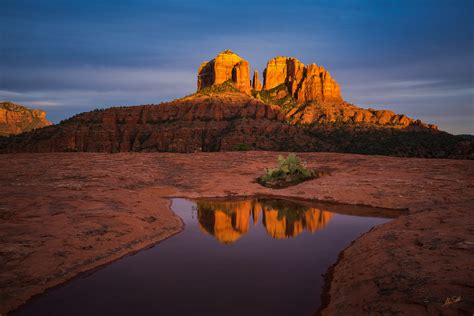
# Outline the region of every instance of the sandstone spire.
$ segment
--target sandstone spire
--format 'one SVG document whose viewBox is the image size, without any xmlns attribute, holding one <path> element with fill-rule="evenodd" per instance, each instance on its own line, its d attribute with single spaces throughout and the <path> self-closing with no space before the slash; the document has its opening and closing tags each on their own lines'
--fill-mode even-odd
<svg viewBox="0 0 474 316">
<path fill-rule="evenodd" d="M 324 68 L 315 64 L 305 65 L 297 59 L 292 57 L 287 57 L 279 56 L 269 60 L 264 71 L 264 79 L 263 90 L 270 90 L 280 86 L 285 85 L 287 89 L 287 93 L 299 103 L 303 103 L 309 101 L 316 101 L 321 103 L 325 103 L 329 102 L 333 103 L 342 102 L 343 100 L 340 94 L 340 88 L 338 84 Z M 262 85 L 258 77 L 258 72 L 255 70 L 251 86 L 249 63 L 238 55 L 229 50 L 220 53 L 211 61 L 202 63 L 199 69 L 197 87 L 198 91 L 204 88 L 221 84 L 227 81 L 232 81 L 235 87 L 240 91 L 250 94 L 252 88 L 256 91 L 262 90 Z"/>
<path fill-rule="evenodd" d="M 246 60 L 242 60 L 235 65 L 232 70 L 232 79 L 235 84 L 236 88 L 243 92 L 250 94 L 251 88 L 250 83 L 249 64 Z"/>
<path fill-rule="evenodd" d="M 297 59 L 292 57 L 288 58 L 279 56 L 268 61 L 267 66 L 264 72 L 264 90 L 269 90 L 281 85 L 286 84 L 291 96 L 301 103 L 308 101 L 331 102 L 342 102 L 343 100 L 340 94 L 340 88 L 338 84 L 324 68 L 324 67 L 313 64 L 306 66 Z"/>
<path fill-rule="evenodd" d="M 256 70 L 255 69 L 253 76 L 252 84 L 252 88 L 257 91 L 263 90 L 262 89 L 262 85 L 259 79 L 258 71 Z"/>
<path fill-rule="evenodd" d="M 229 50 L 220 53 L 211 61 L 202 63 L 198 72 L 198 91 L 209 86 L 221 84 L 229 80 L 233 81 L 237 89 L 244 92 L 249 93 L 251 89 L 250 84 L 249 66 L 248 62 L 236 54 Z"/>
<path fill-rule="evenodd" d="M 285 83 L 287 76 L 287 62 L 286 64 L 287 58 L 280 56 L 272 59 L 267 62 L 267 66 L 264 72 L 264 85 L 263 90 L 269 90 L 278 86 L 281 84 Z"/>
</svg>

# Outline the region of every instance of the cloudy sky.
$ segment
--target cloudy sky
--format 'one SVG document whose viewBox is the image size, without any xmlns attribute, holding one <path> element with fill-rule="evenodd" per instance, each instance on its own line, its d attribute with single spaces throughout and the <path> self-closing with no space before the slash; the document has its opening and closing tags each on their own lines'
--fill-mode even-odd
<svg viewBox="0 0 474 316">
<path fill-rule="evenodd" d="M 268 59 L 280 55 L 297 57 L 303 62 L 324 65 L 340 84 L 343 98 L 359 106 L 393 110 L 435 124 L 452 133 L 474 133 L 474 1 L 452 0 L 437 1 L 411 0 L 336 1 L 224 0 L 215 1 L 165 0 L 40 0 L 0 0 L 0 100 L 8 100 L 32 107 L 46 110 L 50 119 L 55 122 L 80 112 L 102 107 L 156 103 L 173 99 L 194 92 L 196 87 L 196 73 L 200 63 L 213 57 L 220 51 L 231 49 L 249 61 L 252 68 L 262 72 Z"/>
</svg>

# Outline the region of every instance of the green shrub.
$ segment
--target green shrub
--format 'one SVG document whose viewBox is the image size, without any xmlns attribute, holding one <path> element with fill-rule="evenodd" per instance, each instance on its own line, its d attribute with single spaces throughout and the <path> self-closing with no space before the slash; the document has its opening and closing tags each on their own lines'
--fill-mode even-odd
<svg viewBox="0 0 474 316">
<path fill-rule="evenodd" d="M 203 88 L 197 92 L 199 93 L 197 94 L 209 95 L 214 93 L 231 92 L 240 92 L 235 86 L 234 82 L 230 79 L 220 84 L 214 85 L 207 87 Z"/>
<path fill-rule="evenodd" d="M 239 151 L 248 151 L 252 150 L 252 146 L 248 144 L 244 143 L 241 143 L 237 144 L 234 148 L 234 150 Z"/>
<path fill-rule="evenodd" d="M 280 155 L 278 158 L 278 168 L 273 168 L 265 169 L 265 174 L 257 179 L 258 182 L 263 185 L 269 187 L 285 187 L 294 184 L 296 184 L 315 177 L 316 175 L 315 171 L 307 168 L 305 163 L 300 160 L 295 154 L 289 154 L 286 158 Z"/>
</svg>

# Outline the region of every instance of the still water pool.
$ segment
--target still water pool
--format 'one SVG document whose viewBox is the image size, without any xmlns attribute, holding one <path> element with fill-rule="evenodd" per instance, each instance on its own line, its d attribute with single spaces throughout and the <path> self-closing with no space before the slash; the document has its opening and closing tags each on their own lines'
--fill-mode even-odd
<svg viewBox="0 0 474 316">
<path fill-rule="evenodd" d="M 180 233 L 158 244 L 154 247 L 117 261 L 87 276 L 81 276 L 34 299 L 17 311 L 15 315 L 271 315 L 311 315 L 319 308 L 324 272 L 337 260 L 338 254 L 356 238 L 373 227 L 386 222 L 399 214 L 388 210 L 342 205 L 327 205 L 296 201 L 263 198 L 248 200 L 200 200 L 172 199 L 172 209 L 185 222 L 185 229 Z"/>
</svg>

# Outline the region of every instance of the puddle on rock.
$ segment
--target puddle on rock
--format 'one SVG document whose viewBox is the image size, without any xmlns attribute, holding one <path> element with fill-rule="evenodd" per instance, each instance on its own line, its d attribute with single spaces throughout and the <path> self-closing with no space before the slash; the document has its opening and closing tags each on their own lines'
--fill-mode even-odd
<svg viewBox="0 0 474 316">
<path fill-rule="evenodd" d="M 399 212 L 381 209 L 342 205 L 325 205 L 306 202 L 264 198 L 251 200 L 200 200 L 172 199 L 172 209 L 186 222 L 184 231 L 160 243 L 154 247 L 117 261 L 87 276 L 78 277 L 62 286 L 48 291 L 43 295 L 31 301 L 14 314 L 18 315 L 273 315 L 311 315 L 318 309 L 323 282 L 322 276 L 337 259 L 339 253 L 355 239 L 374 226 L 384 223 L 397 216 Z"/>
</svg>

